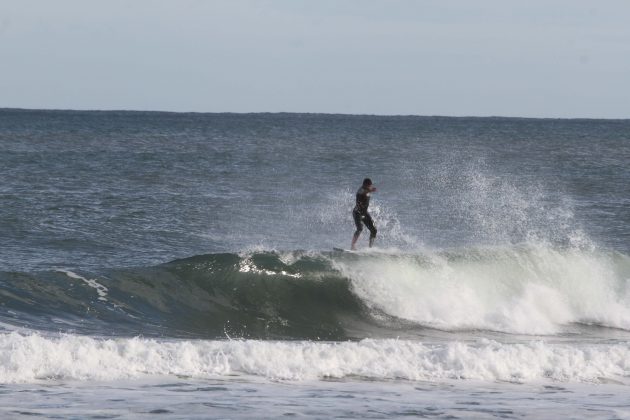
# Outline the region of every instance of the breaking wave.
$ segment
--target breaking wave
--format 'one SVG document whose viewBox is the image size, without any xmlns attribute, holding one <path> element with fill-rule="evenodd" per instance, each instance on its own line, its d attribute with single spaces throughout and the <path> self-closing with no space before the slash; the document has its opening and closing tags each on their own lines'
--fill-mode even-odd
<svg viewBox="0 0 630 420">
<path fill-rule="evenodd" d="M 630 256 L 616 252 L 529 246 L 525 247 L 483 248 L 407 254 L 395 251 L 335 252 L 257 252 L 246 254 L 210 254 L 183 259 L 152 267 L 106 270 L 96 273 L 72 271 L 65 269 L 32 273 L 0 272 L 0 296 L 5 310 L 1 316 L 0 327 L 8 331 L 19 329 L 54 331 L 83 334 L 187 338 L 227 338 L 340 340 L 369 338 L 420 337 L 429 330 L 454 331 L 485 330 L 513 334 L 546 335 L 566 332 L 579 325 L 630 330 Z"/>
<path fill-rule="evenodd" d="M 14 332 L 0 335 L 0 383 L 15 383 L 45 380 L 107 380 L 130 379 L 155 376 L 173 376 L 197 378 L 221 378 L 247 375 L 276 380 L 309 380 L 327 378 L 347 378 L 375 380 L 395 379 L 432 381 L 455 380 L 496 380 L 518 382 L 545 380 L 570 382 L 623 383 L 630 374 L 630 348 L 627 344 L 574 346 L 533 341 L 525 343 L 503 344 L 486 338 L 473 343 L 453 342 L 430 344 L 407 340 L 385 339 L 338 342 L 233 340 L 161 340 L 138 338 L 97 339 L 85 336 L 67 335 L 48 337 L 37 334 L 22 335 Z"/>
</svg>

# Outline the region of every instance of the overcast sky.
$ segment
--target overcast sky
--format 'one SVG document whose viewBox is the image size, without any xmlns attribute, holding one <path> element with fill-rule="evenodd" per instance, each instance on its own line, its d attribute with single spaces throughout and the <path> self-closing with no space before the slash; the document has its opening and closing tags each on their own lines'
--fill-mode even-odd
<svg viewBox="0 0 630 420">
<path fill-rule="evenodd" d="M 630 0 L 567 1 L 449 0 L 251 0 L 0 0 L 0 107 L 64 109 L 121 109 L 214 112 L 322 112 L 326 113 L 485 116 L 630 118 Z"/>
</svg>

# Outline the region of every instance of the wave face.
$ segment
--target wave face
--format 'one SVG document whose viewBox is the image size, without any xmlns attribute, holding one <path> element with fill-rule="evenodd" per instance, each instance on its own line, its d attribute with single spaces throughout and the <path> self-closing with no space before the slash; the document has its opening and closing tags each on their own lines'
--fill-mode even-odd
<svg viewBox="0 0 630 420">
<path fill-rule="evenodd" d="M 404 254 L 396 251 L 334 252 L 261 252 L 245 254 L 214 254 L 197 256 L 151 267 L 108 270 L 96 273 L 61 270 L 32 273 L 0 273 L 0 295 L 5 309 L 0 320 L 6 331 L 18 328 L 85 334 L 159 337 L 297 339 L 328 340 L 399 337 L 421 337 L 436 331 L 455 332 L 483 330 L 514 334 L 538 335 L 572 333 L 577 328 L 630 330 L 630 256 L 616 252 L 528 246 L 490 249 L 486 248 Z"/>
</svg>

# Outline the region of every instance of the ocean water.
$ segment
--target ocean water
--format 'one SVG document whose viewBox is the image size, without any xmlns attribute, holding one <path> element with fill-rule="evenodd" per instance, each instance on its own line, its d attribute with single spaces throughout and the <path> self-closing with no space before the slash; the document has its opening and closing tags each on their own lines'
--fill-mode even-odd
<svg viewBox="0 0 630 420">
<path fill-rule="evenodd" d="M 630 418 L 630 120 L 562 120 L 540 119 L 352 116 L 311 114 L 182 114 L 147 112 L 31 111 L 0 109 L 0 417 L 89 418 L 274 418 L 282 416 L 364 418 Z M 355 193 L 364 177 L 371 177 L 377 187 L 369 208 L 379 232 L 375 248 L 368 248 L 364 231 L 357 252 L 342 252 L 332 248 L 348 248 L 354 229 L 351 213 Z"/>
</svg>

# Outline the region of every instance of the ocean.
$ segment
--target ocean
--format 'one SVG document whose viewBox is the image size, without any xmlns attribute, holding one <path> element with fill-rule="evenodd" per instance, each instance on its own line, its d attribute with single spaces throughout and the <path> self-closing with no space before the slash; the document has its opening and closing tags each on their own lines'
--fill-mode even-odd
<svg viewBox="0 0 630 420">
<path fill-rule="evenodd" d="M 48 111 L 1 109 L 0 122 L 0 418 L 274 418 L 288 416 L 316 418 L 630 418 L 630 120 L 479 118 L 305 114 L 222 114 L 107 111 Z M 366 176 L 377 186 L 369 208 L 379 233 L 373 248 L 368 247 L 369 232 L 364 228 L 357 252 L 347 252 L 355 228 L 351 213 L 357 190 Z"/>
</svg>

